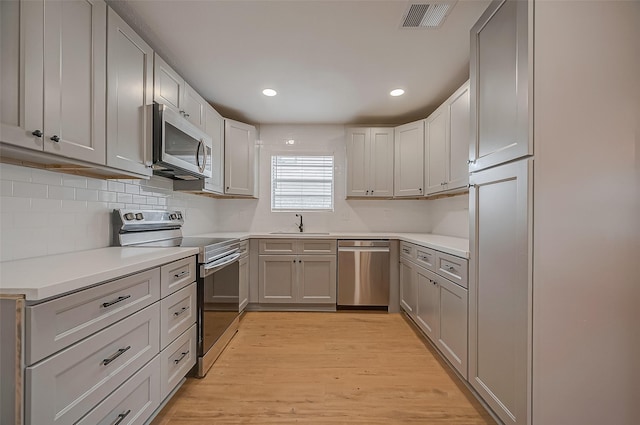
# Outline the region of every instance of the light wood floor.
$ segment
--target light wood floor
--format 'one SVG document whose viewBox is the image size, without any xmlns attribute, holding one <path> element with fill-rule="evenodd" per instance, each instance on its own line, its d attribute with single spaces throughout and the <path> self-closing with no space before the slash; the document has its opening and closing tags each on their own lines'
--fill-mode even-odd
<svg viewBox="0 0 640 425">
<path fill-rule="evenodd" d="M 274 313 L 255 312 L 244 315 L 239 331 L 204 379 L 189 378 L 151 425 L 210 424 L 443 424 L 491 424 L 495 423 L 462 384 L 458 383 L 446 365 L 434 356 L 432 350 L 399 314 L 342 312 L 336 313 Z"/>
</svg>

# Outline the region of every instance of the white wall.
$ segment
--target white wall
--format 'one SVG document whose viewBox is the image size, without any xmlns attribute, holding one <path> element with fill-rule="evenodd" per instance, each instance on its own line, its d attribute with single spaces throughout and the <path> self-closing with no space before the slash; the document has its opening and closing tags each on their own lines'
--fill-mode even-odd
<svg viewBox="0 0 640 425">
<path fill-rule="evenodd" d="M 129 180 L 107 181 L 5 164 L 0 164 L 0 261 L 3 261 L 104 247 L 111 245 L 111 211 L 117 208 L 173 209 L 182 211 L 185 217 L 184 234 L 191 234 L 215 230 L 214 199 L 181 193 L 172 191 L 172 180 L 154 176 L 151 180 Z"/>
<path fill-rule="evenodd" d="M 428 201 L 428 213 L 431 224 L 430 233 L 459 237 L 468 239 L 469 235 L 469 195 L 458 196 L 433 200 Z"/>
<path fill-rule="evenodd" d="M 334 181 L 335 185 L 334 212 L 303 212 L 306 232 L 322 231 L 336 232 L 341 231 L 366 232 L 373 231 L 430 232 L 432 225 L 429 218 L 429 201 L 419 200 L 345 200 L 346 183 L 345 178 L 346 151 L 344 127 L 340 125 L 262 125 L 260 129 L 259 168 L 260 177 L 259 188 L 260 200 L 231 200 L 219 201 L 216 205 L 216 213 L 219 230 L 231 230 L 261 232 L 282 231 L 296 231 L 296 212 L 272 212 L 270 204 L 270 163 L 272 155 L 287 152 L 325 154 L 333 154 L 335 169 Z M 291 146 L 284 144 L 287 139 L 295 139 L 295 145 Z M 450 223 L 442 228 L 446 231 L 453 231 Z M 468 218 L 463 225 L 468 228 Z"/>
</svg>

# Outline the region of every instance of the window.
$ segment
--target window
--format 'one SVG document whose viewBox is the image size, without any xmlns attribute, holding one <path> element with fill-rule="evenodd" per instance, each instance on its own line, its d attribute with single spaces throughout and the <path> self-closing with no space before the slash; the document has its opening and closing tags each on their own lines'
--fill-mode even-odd
<svg viewBox="0 0 640 425">
<path fill-rule="evenodd" d="M 285 210 L 333 210 L 333 156 L 308 156 L 279 155 L 271 157 L 271 205 L 272 211 Z"/>
</svg>

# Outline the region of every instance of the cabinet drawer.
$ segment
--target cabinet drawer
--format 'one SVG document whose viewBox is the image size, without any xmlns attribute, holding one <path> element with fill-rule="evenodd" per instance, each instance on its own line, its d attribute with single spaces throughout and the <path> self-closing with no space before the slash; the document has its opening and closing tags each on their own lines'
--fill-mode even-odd
<svg viewBox="0 0 640 425">
<path fill-rule="evenodd" d="M 75 293 L 30 307 L 26 308 L 26 364 L 30 365 L 124 318 L 160 299 L 160 270 L 156 268 Z"/>
<path fill-rule="evenodd" d="M 335 254 L 337 244 L 335 240 L 321 240 L 323 239 L 312 240 L 302 239 L 298 241 L 299 243 L 299 253 L 304 254 Z"/>
<path fill-rule="evenodd" d="M 415 247 L 416 255 L 416 263 L 427 269 L 431 271 L 436 271 L 436 253 L 434 250 L 427 248 L 417 246 Z"/>
<path fill-rule="evenodd" d="M 164 350 L 160 353 L 161 361 L 161 398 L 164 399 L 172 391 L 195 364 L 196 360 L 196 325 L 194 324 L 185 332 L 181 335 Z"/>
<path fill-rule="evenodd" d="M 196 320 L 196 284 L 195 282 L 180 290 L 161 300 L 161 316 L 160 335 L 161 349 L 163 349 L 177 337 L 190 327 Z"/>
<path fill-rule="evenodd" d="M 415 258 L 415 247 L 413 244 L 405 242 L 401 242 L 400 245 L 400 257 L 406 259 L 410 260 L 414 260 Z"/>
<path fill-rule="evenodd" d="M 262 239 L 259 243 L 259 254 L 291 254 L 296 253 L 296 240 L 288 239 Z"/>
<path fill-rule="evenodd" d="M 197 280 L 196 279 L 196 261 L 194 256 L 186 258 L 161 266 L 161 297 L 163 298 Z"/>
<path fill-rule="evenodd" d="M 439 252 L 437 252 L 436 259 L 436 272 L 440 275 L 448 279 L 465 288 L 468 288 L 468 265 L 467 260 L 462 258 Z"/>
<path fill-rule="evenodd" d="M 239 246 L 239 250 L 240 258 L 242 258 L 248 255 L 249 245 L 249 240 L 243 240 L 245 241 L 240 241 Z"/>
<path fill-rule="evenodd" d="M 125 383 L 104 400 L 76 425 L 112 425 L 117 423 L 121 425 L 142 425 L 158 407 L 161 401 L 160 376 L 160 356 L 156 355 L 154 359 L 148 363 Z"/>
<path fill-rule="evenodd" d="M 76 422 L 133 374 L 154 357 L 159 351 L 159 303 L 155 303 L 143 310 L 66 349 L 33 366 L 26 368 L 25 375 L 25 408 L 26 424 L 64 424 Z"/>
</svg>

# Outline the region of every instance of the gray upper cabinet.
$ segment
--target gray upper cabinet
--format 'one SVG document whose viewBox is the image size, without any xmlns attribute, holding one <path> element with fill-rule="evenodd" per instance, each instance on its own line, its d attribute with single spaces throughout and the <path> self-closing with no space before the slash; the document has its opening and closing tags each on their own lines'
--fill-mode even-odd
<svg viewBox="0 0 640 425">
<path fill-rule="evenodd" d="M 154 53 L 154 101 L 163 104 L 184 115 L 184 100 L 186 87 L 184 79 L 175 71 L 158 55 Z"/>
<path fill-rule="evenodd" d="M 2 138 L 3 142 L 97 164 L 105 165 L 106 45 L 106 5 L 103 0 L 89 0 L 65 2 L 47 0 L 39 1 L 2 2 Z"/>
<path fill-rule="evenodd" d="M 347 151 L 347 197 L 393 197 L 394 151 L 394 128 L 375 128 L 359 127 L 347 129 L 346 147 Z"/>
<path fill-rule="evenodd" d="M 184 98 L 184 111 L 183 116 L 189 121 L 200 129 L 206 132 L 205 123 L 205 111 L 208 104 L 192 87 L 185 83 Z"/>
<path fill-rule="evenodd" d="M 147 176 L 152 175 L 151 128 L 152 117 L 147 108 L 153 101 L 153 51 L 110 7 L 108 10 L 107 47 L 107 165 L 116 168 Z"/>
<path fill-rule="evenodd" d="M 212 138 L 211 161 L 212 165 L 212 177 L 204 179 L 205 189 L 208 191 L 221 194 L 224 193 L 224 118 L 211 106 L 207 104 L 204 111 L 205 116 L 204 129 L 207 134 Z"/>
<path fill-rule="evenodd" d="M 471 172 L 483 169 L 529 155 L 533 153 L 533 139 L 528 125 L 532 111 L 532 61 L 528 59 L 532 54 L 533 37 L 529 33 L 529 21 L 533 19 L 532 12 L 533 2 L 508 0 L 497 0 L 492 3 L 471 30 L 470 72 L 471 76 L 471 127 L 472 135 L 469 154 Z"/>
<path fill-rule="evenodd" d="M 529 424 L 527 402 L 530 398 L 531 342 L 531 257 L 531 180 L 533 160 L 528 159 L 471 174 L 470 207 L 470 248 L 471 256 L 469 276 L 469 382 L 505 424 Z"/>
<path fill-rule="evenodd" d="M 395 128 L 394 145 L 395 143 L 394 170 L 394 196 L 398 197 L 409 196 L 420 196 L 424 194 L 423 190 L 424 152 L 424 120 L 415 121 Z"/>
<path fill-rule="evenodd" d="M 225 193 L 231 195 L 254 196 L 255 182 L 255 153 L 256 131 L 254 126 L 225 118 Z"/>
</svg>

